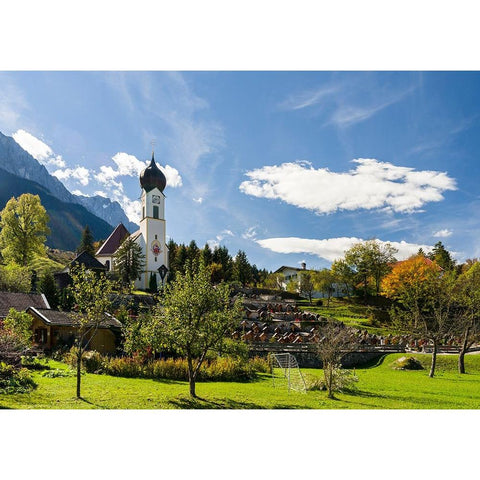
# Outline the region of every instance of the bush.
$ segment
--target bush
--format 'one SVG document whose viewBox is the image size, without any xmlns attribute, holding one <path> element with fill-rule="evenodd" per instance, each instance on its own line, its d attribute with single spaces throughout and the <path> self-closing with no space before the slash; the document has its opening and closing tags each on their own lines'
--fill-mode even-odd
<svg viewBox="0 0 480 480">
<path fill-rule="evenodd" d="M 188 365 L 186 359 L 180 358 L 174 359 L 172 358 L 157 360 L 145 363 L 140 358 L 130 357 L 111 358 L 103 357 L 102 366 L 102 373 L 114 376 L 133 378 L 143 378 L 164 379 L 188 381 Z M 220 357 L 204 362 L 199 370 L 197 379 L 201 381 L 245 381 L 255 379 L 257 372 L 269 372 L 269 366 L 266 360 L 258 358 L 246 361 L 230 356 Z"/>
<path fill-rule="evenodd" d="M 53 370 L 49 370 L 42 373 L 42 377 L 51 378 L 68 377 L 72 377 L 76 376 L 76 372 L 74 370 L 70 369 L 67 370 L 63 369 L 55 369 Z"/>
<path fill-rule="evenodd" d="M 22 365 L 23 367 L 28 369 L 29 370 L 49 370 L 50 368 L 48 364 L 48 360 L 44 358 L 41 358 L 29 356 L 25 356 L 23 357 L 22 358 Z"/>
<path fill-rule="evenodd" d="M 27 393 L 34 389 L 37 385 L 33 380 L 29 371 L 25 368 L 17 369 L 12 365 L 8 365 L 2 362 L 0 365 L 0 394 Z"/>
<path fill-rule="evenodd" d="M 95 351 L 84 351 L 82 355 L 82 367 L 89 373 L 100 373 L 101 371 L 104 359 L 100 353 Z M 72 369 L 76 369 L 77 363 L 78 348 L 74 346 L 67 353 L 63 355 L 63 361 L 69 365 Z"/>
<path fill-rule="evenodd" d="M 323 306 L 323 300 L 321 299 L 317 299 L 315 303 L 317 306 Z"/>
</svg>

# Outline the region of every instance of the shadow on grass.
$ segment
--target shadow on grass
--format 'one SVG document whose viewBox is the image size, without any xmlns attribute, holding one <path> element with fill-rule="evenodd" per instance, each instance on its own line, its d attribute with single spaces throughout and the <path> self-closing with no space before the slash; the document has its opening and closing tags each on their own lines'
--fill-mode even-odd
<svg viewBox="0 0 480 480">
<path fill-rule="evenodd" d="M 304 409 L 305 407 L 297 405 L 274 405 L 267 407 L 252 402 L 242 401 L 237 401 L 232 399 L 212 400 L 199 397 L 195 398 L 187 397 L 178 397 L 175 399 L 169 400 L 169 403 L 172 407 L 180 409 L 259 409 L 263 410 L 268 409 Z"/>
<path fill-rule="evenodd" d="M 76 400 L 81 401 L 88 404 L 101 409 L 109 409 L 109 407 L 104 406 L 90 401 L 83 397 L 78 397 L 80 398 L 76 398 Z"/>
</svg>

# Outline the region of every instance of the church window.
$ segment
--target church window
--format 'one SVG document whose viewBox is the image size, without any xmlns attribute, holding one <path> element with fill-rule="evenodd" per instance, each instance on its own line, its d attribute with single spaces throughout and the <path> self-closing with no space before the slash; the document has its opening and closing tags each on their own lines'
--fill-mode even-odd
<svg viewBox="0 0 480 480">
<path fill-rule="evenodd" d="M 155 239 L 157 239 L 157 234 L 155 234 Z"/>
<path fill-rule="evenodd" d="M 155 255 L 154 260 L 155 258 L 155 262 L 157 262 L 157 257 Z"/>
<path fill-rule="evenodd" d="M 142 207 L 142 219 L 145 218 L 145 207 Z"/>
<path fill-rule="evenodd" d="M 159 217 L 159 210 L 158 206 L 153 206 L 153 218 L 158 219 Z"/>
<path fill-rule="evenodd" d="M 105 263 L 105 266 L 109 272 L 110 269 L 110 262 L 108 259 Z"/>
</svg>

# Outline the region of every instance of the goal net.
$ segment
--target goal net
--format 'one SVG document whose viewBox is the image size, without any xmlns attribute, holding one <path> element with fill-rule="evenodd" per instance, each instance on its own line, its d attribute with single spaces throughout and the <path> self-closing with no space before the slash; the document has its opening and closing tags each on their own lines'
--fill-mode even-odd
<svg viewBox="0 0 480 480">
<path fill-rule="evenodd" d="M 294 390 L 302 392 L 306 392 L 306 384 L 295 356 L 289 353 L 284 353 L 280 354 L 271 354 L 270 358 L 272 367 L 272 378 L 274 387 L 279 386 L 286 386 L 290 392 L 290 390 Z"/>
</svg>

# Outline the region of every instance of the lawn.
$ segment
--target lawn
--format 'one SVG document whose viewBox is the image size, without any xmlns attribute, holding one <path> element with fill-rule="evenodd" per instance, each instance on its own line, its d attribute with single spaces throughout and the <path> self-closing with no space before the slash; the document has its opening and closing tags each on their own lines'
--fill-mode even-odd
<svg viewBox="0 0 480 480">
<path fill-rule="evenodd" d="M 114 409 L 170 409 L 187 408 L 254 409 L 463 409 L 477 409 L 480 405 L 480 355 L 466 355 L 467 375 L 459 375 L 456 371 L 457 356 L 439 355 L 437 375 L 432 380 L 428 376 L 428 369 L 421 371 L 393 371 L 390 364 L 403 354 L 386 355 L 380 364 L 374 367 L 355 370 L 359 380 L 355 390 L 350 393 L 340 393 L 337 400 L 328 400 L 324 391 L 297 392 L 274 386 L 270 375 L 263 375 L 256 381 L 243 383 L 229 382 L 206 382 L 197 384 L 197 393 L 203 400 L 193 401 L 188 397 L 188 383 L 178 381 L 117 378 L 105 375 L 85 374 L 82 379 L 82 400 L 75 400 L 75 377 L 53 378 L 42 377 L 40 372 L 33 372 L 38 388 L 30 394 L 0 395 L 0 408 L 31 409 L 80 409 L 91 408 Z M 311 378 L 322 375 L 322 370 L 304 369 L 302 373 Z M 428 368 L 430 355 L 417 354 L 417 358 Z M 63 364 L 51 362 L 53 368 L 66 368 Z"/>
</svg>

